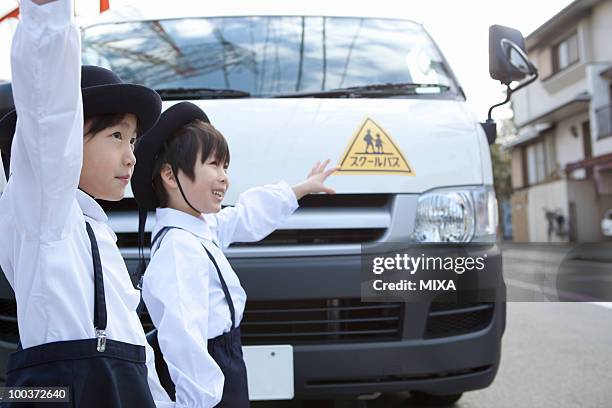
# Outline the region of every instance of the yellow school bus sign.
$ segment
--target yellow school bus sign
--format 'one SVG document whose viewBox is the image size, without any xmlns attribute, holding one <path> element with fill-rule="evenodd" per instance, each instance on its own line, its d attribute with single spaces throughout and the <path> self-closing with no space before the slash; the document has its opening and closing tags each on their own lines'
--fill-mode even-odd
<svg viewBox="0 0 612 408">
<path fill-rule="evenodd" d="M 366 119 L 349 142 L 348 146 L 345 151 L 339 164 L 340 168 L 335 174 L 340 174 L 348 172 L 376 174 L 382 173 L 414 176 L 415 174 L 412 168 L 398 147 L 386 132 L 370 118 Z"/>
</svg>

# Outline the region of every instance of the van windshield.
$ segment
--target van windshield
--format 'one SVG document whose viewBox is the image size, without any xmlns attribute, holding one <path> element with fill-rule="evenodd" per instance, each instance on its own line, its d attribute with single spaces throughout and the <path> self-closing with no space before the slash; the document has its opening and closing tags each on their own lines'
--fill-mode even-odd
<svg viewBox="0 0 612 408">
<path fill-rule="evenodd" d="M 333 17 L 244 16 L 239 17 L 191 18 L 99 24 L 83 29 L 83 63 L 104 66 L 116 72 L 124 81 L 144 85 L 169 95 L 176 93 L 185 98 L 198 92 L 213 97 L 251 97 L 306 96 L 333 97 L 366 95 L 424 97 L 457 98 L 458 88 L 446 63 L 433 42 L 420 25 L 407 20 Z M 349 88 L 351 92 L 337 92 Z"/>
</svg>

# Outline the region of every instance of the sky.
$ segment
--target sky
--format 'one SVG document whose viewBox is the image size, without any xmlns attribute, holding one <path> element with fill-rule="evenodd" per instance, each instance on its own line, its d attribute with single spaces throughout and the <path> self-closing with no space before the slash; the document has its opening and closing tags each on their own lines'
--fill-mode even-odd
<svg viewBox="0 0 612 408">
<path fill-rule="evenodd" d="M 189 9 L 194 4 L 204 5 L 211 14 L 222 14 L 226 9 L 234 13 L 244 10 L 267 10 L 313 14 L 343 15 L 347 14 L 362 16 L 409 18 L 422 24 L 437 43 L 453 70 L 465 92 L 469 106 L 479 120 L 485 120 L 490 106 L 503 100 L 505 87 L 490 77 L 488 71 L 488 29 L 490 25 L 499 24 L 512 27 L 521 31 L 525 37 L 573 1 L 571 0 L 465 0 L 461 1 L 451 0 L 406 1 L 390 0 L 354 0 L 349 2 L 342 0 L 230 0 L 217 1 L 175 0 L 168 2 L 160 0 L 110 0 L 110 8 L 131 7 L 135 9 L 174 7 Z M 10 76 L 9 58 L 10 38 L 17 22 L 8 20 L 0 24 L 0 79 L 8 80 Z M 76 13 L 83 18 L 95 15 L 99 2 L 95 0 L 77 0 Z M 511 118 L 513 112 L 506 106 L 493 111 L 493 119 Z M 0 0 L 0 15 L 10 11 L 17 5 L 17 0 Z"/>
</svg>

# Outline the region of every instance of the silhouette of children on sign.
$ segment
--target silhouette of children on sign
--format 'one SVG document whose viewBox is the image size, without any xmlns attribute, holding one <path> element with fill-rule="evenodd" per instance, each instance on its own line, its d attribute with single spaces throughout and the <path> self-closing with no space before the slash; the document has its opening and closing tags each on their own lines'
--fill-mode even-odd
<svg viewBox="0 0 612 408">
<path fill-rule="evenodd" d="M 377 133 L 376 136 L 376 140 L 375 142 L 377 153 L 383 154 L 383 144 L 384 144 L 381 138 L 380 134 Z"/>
<path fill-rule="evenodd" d="M 375 153 L 375 148 L 373 143 L 373 137 L 372 137 L 370 129 L 367 129 L 366 134 L 363 139 L 366 143 L 366 148 L 364 153 L 368 153 L 368 149 L 371 145 L 372 149 L 372 153 Z"/>
</svg>

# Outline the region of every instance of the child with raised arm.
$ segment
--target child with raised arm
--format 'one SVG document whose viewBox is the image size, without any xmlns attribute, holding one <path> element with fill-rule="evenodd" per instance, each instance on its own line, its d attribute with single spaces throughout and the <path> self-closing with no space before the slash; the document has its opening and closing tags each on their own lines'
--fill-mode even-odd
<svg viewBox="0 0 612 408">
<path fill-rule="evenodd" d="M 133 148 L 136 137 L 151 128 L 159 117 L 161 102 L 157 94 L 146 87 L 124 83 L 111 71 L 99 67 L 81 66 L 80 35 L 73 19 L 72 0 L 22 0 L 20 4 L 21 19 L 14 35 L 11 56 L 15 109 L 0 120 L 0 145 L 11 160 L 8 182 L 0 199 L 0 265 L 15 293 L 20 340 L 20 347 L 8 358 L 6 387 L 67 387 L 66 402 L 52 406 L 79 407 L 157 407 L 173 405 L 157 379 L 153 356 L 136 312 L 140 297 L 132 283 L 106 216 L 96 199 L 116 201 L 122 198 L 135 164 Z M 5 400 L 2 406 L 13 406 Z"/>
</svg>

